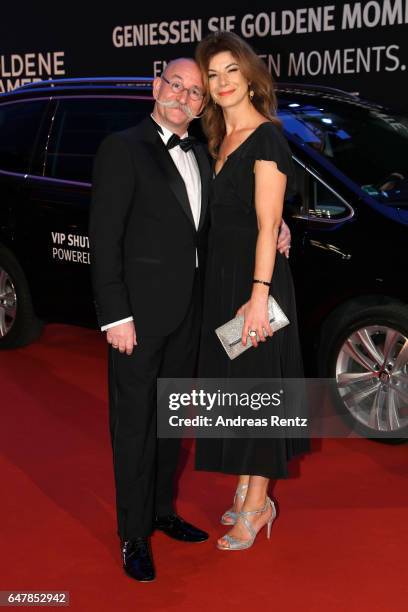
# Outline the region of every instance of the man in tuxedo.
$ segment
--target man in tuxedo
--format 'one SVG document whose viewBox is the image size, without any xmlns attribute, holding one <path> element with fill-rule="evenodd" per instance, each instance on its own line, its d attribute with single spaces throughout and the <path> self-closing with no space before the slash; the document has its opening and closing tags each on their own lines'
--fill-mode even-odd
<svg viewBox="0 0 408 612">
<path fill-rule="evenodd" d="M 210 166 L 205 148 L 188 137 L 187 130 L 190 120 L 201 113 L 203 102 L 203 85 L 198 67 L 192 59 L 177 59 L 168 64 L 164 73 L 153 81 L 154 110 L 152 114 L 135 127 L 109 136 L 102 143 L 95 159 L 92 202 L 90 220 L 91 269 L 98 320 L 109 344 L 109 394 L 110 428 L 113 452 L 118 528 L 125 571 L 136 580 L 151 581 L 155 576 L 149 537 L 154 529 L 161 530 L 171 537 L 186 542 L 202 542 L 208 538 L 208 534 L 188 523 L 176 514 L 173 503 L 173 486 L 179 451 L 179 439 L 156 439 L 156 381 L 158 377 L 175 378 L 193 378 L 200 331 L 200 275 L 204 268 Z M 289 242 L 288 231 L 278 247 L 285 250 Z"/>
<path fill-rule="evenodd" d="M 155 575 L 149 540 L 152 529 L 159 529 L 176 539 L 188 542 L 203 542 L 209 535 L 186 522 L 174 512 L 173 485 L 179 451 L 180 440 L 156 438 L 156 381 L 158 377 L 193 377 L 200 330 L 200 273 L 204 268 L 203 262 L 207 224 L 207 197 L 210 178 L 210 167 L 205 147 L 188 138 L 187 129 L 192 117 L 200 113 L 203 102 L 203 86 L 199 69 L 192 59 L 179 59 L 170 63 L 162 77 L 154 79 L 153 94 L 156 101 L 152 114 L 135 127 L 109 136 L 102 143 L 95 158 L 92 202 L 90 218 L 91 270 L 97 314 L 102 330 L 106 330 L 109 347 L 109 388 L 110 428 L 113 452 L 118 526 L 125 571 L 136 580 L 151 581 Z"/>
</svg>

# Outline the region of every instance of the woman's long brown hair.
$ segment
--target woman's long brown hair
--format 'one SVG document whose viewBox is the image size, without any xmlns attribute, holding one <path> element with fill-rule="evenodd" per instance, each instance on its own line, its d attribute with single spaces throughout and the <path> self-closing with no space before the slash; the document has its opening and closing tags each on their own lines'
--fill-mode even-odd
<svg viewBox="0 0 408 612">
<path fill-rule="evenodd" d="M 243 75 L 250 84 L 250 88 L 254 93 L 252 100 L 254 107 L 266 118 L 277 125 L 282 125 L 276 115 L 277 101 L 272 78 L 264 62 L 246 42 L 237 35 L 231 32 L 218 31 L 210 34 L 199 43 L 196 50 L 195 57 L 201 71 L 206 91 L 205 102 L 205 112 L 202 119 L 203 129 L 208 141 L 209 151 L 213 158 L 217 158 L 218 151 L 225 134 L 225 124 L 221 107 L 212 102 L 209 94 L 208 71 L 210 60 L 218 53 L 229 51 L 237 62 Z"/>
</svg>

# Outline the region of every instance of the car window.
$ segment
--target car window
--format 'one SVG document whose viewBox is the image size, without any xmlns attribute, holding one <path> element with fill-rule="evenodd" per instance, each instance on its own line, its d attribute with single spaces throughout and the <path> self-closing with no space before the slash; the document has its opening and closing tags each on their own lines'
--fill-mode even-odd
<svg viewBox="0 0 408 612">
<path fill-rule="evenodd" d="M 328 187 L 319 180 L 311 177 L 311 195 L 309 203 L 309 216 L 314 218 L 327 219 L 340 219 L 350 215 L 352 209 L 337 195 Z"/>
<path fill-rule="evenodd" d="M 406 159 L 406 152 L 408 144 L 408 115 L 393 114 L 383 109 L 368 106 L 356 99 L 340 101 L 333 96 L 320 96 L 319 102 L 311 103 L 300 96 L 295 100 L 281 100 L 279 115 L 283 122 L 286 132 L 304 143 L 306 152 L 308 148 L 326 158 L 372 196 L 392 201 L 407 201 L 408 167 Z"/>
<path fill-rule="evenodd" d="M 46 175 L 50 177 L 85 182 L 91 182 L 93 160 L 99 145 L 105 136 L 113 132 L 122 130 L 135 125 L 151 112 L 152 104 L 151 100 L 110 98 L 111 99 L 86 99 L 64 100 L 59 101 L 47 151 L 46 170 Z"/>
<path fill-rule="evenodd" d="M 335 220 L 349 218 L 353 213 L 353 209 L 339 194 L 321 179 L 317 177 L 315 173 L 311 168 L 307 168 L 300 160 L 295 157 L 293 158 L 296 177 L 296 195 L 289 201 L 285 201 L 285 210 L 296 217 L 305 219 L 309 218 L 323 220 Z"/>
<path fill-rule="evenodd" d="M 47 101 L 33 101 L 30 102 L 6 104 L 0 106 L 0 169 L 18 172 L 28 172 L 31 158 L 35 147 L 36 139 L 40 129 L 45 109 L 48 103 Z"/>
</svg>

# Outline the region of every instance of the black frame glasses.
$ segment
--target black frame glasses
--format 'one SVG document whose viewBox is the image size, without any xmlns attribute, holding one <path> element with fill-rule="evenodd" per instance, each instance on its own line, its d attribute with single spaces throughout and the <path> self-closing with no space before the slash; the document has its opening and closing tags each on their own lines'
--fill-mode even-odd
<svg viewBox="0 0 408 612">
<path fill-rule="evenodd" d="M 190 98 L 194 101 L 198 101 L 204 99 L 204 94 L 198 87 L 194 86 L 188 88 L 184 87 L 182 82 L 178 79 L 170 80 L 163 76 L 160 77 L 172 88 L 173 93 L 177 94 L 181 94 L 182 92 L 187 91 Z"/>
</svg>

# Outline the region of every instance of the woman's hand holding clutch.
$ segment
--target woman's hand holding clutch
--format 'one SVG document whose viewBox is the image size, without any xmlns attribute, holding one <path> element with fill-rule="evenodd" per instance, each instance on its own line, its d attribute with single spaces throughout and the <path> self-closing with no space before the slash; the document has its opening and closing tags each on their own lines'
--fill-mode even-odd
<svg viewBox="0 0 408 612">
<path fill-rule="evenodd" d="M 251 341 L 253 346 L 258 347 L 258 341 L 265 342 L 267 337 L 273 335 L 273 331 L 270 324 L 268 314 L 268 295 L 252 296 L 250 300 L 241 306 L 235 315 L 244 315 L 244 323 L 241 341 L 244 346 L 246 346 L 248 339 Z"/>
<path fill-rule="evenodd" d="M 239 309 L 235 317 L 214 330 L 222 346 L 230 359 L 234 359 L 250 348 L 258 346 L 257 330 L 253 330 L 249 334 L 252 343 L 242 341 L 243 330 L 246 316 L 248 320 L 252 316 L 251 311 L 260 309 L 262 319 L 262 301 L 257 299 L 252 295 L 250 300 Z M 267 298 L 268 319 L 273 333 L 279 330 L 289 324 L 289 320 L 271 294 Z M 268 331 L 265 325 L 261 323 L 261 330 L 266 329 L 262 336 L 264 338 L 268 335 L 272 335 L 271 330 Z M 255 344 L 251 339 L 256 339 Z M 244 336 L 245 341 L 248 336 Z"/>
</svg>

